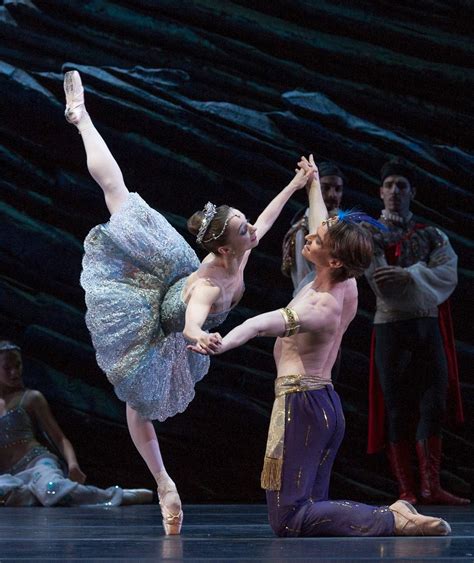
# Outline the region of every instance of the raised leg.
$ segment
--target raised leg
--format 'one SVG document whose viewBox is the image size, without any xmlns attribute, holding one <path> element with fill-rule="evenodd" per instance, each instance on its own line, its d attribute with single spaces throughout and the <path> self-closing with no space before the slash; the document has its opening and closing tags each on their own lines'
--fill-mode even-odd
<svg viewBox="0 0 474 563">
<path fill-rule="evenodd" d="M 66 96 L 66 108 L 65 113 L 66 119 L 77 127 L 82 138 L 86 152 L 88 169 L 91 175 L 103 190 L 107 206 L 111 214 L 117 211 L 128 196 L 128 190 L 124 182 L 122 173 L 118 165 L 103 139 L 95 127 L 85 107 L 84 96 L 84 91 L 79 73 L 75 70 L 65 73 L 64 88 Z"/>
</svg>

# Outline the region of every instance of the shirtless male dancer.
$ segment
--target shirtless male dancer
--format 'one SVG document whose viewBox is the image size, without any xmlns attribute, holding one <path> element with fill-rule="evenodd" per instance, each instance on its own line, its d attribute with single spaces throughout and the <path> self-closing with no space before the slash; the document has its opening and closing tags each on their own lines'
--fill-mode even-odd
<svg viewBox="0 0 474 563">
<path fill-rule="evenodd" d="M 303 157 L 299 163 L 300 168 L 314 168 L 315 174 L 310 194 L 310 233 L 302 252 L 304 257 L 315 265 L 317 275 L 314 280 L 303 287 L 287 307 L 253 317 L 231 331 L 223 339 L 217 354 L 239 346 L 257 336 L 277 336 L 274 353 L 277 370 L 275 394 L 261 484 L 266 491 L 270 525 L 278 536 L 379 536 L 402 535 L 448 535 L 452 529 L 443 519 L 423 516 L 408 502 L 400 500 L 389 506 L 376 507 L 350 501 L 332 501 L 328 499 L 330 476 L 333 463 L 344 434 L 345 423 L 340 400 L 331 383 L 330 375 L 343 335 L 357 312 L 357 287 L 355 279 L 369 266 L 373 252 L 371 236 L 365 228 L 353 221 L 361 220 L 361 213 L 347 213 L 328 219 L 321 192 L 315 163 L 311 155 L 309 161 Z"/>
</svg>

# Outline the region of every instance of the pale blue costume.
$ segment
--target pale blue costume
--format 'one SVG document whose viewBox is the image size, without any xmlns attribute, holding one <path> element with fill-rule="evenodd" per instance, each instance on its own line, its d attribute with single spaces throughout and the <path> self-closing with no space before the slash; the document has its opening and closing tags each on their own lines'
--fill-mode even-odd
<svg viewBox="0 0 474 563">
<path fill-rule="evenodd" d="M 96 352 L 97 362 L 115 388 L 115 392 L 144 418 L 163 420 L 185 410 L 195 394 L 194 386 L 209 370 L 209 357 L 187 351 L 183 333 L 186 307 L 182 295 L 188 276 L 199 268 L 200 262 L 194 251 L 184 239 L 161 214 L 154 210 L 136 193 L 131 193 L 118 212 L 114 213 L 108 223 L 94 227 L 86 238 L 81 283 L 86 293 L 87 314 L 86 320 Z M 203 329 L 207 330 L 222 323 L 229 314 L 227 310 L 207 316 Z"/>
<path fill-rule="evenodd" d="M 75 506 L 92 505 L 115 506 L 122 504 L 124 493 L 123 489 L 117 486 L 101 489 L 91 485 L 83 485 L 67 478 L 58 458 L 46 448 L 36 441 L 33 422 L 23 404 L 28 391 L 25 391 L 18 405 L 0 417 L 0 449 L 8 449 L 17 445 L 31 443 L 35 444 L 15 464 L 8 468 L 6 474 L 0 474 L 0 505 L 13 506 Z"/>
</svg>

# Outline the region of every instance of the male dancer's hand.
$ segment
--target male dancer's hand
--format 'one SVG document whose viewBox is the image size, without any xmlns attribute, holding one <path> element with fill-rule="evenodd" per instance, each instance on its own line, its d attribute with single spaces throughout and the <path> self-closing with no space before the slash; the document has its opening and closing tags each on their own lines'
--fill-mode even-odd
<svg viewBox="0 0 474 563">
<path fill-rule="evenodd" d="M 298 163 L 298 168 L 295 169 L 295 176 L 289 184 L 296 190 L 302 189 L 308 184 L 310 185 L 313 180 L 315 171 L 313 166 L 304 158 L 306 157 L 301 157 L 301 159 Z"/>
<path fill-rule="evenodd" d="M 213 333 L 209 334 L 203 331 L 202 335 L 196 340 L 196 342 L 187 346 L 187 349 L 199 354 L 206 355 L 213 355 L 218 352 L 222 344 L 222 336 L 218 333 Z"/>
</svg>

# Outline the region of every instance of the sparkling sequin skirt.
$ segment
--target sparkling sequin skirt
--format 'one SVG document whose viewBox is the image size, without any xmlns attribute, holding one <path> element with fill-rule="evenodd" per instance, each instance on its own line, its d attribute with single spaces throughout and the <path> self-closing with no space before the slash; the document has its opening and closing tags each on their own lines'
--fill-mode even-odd
<svg viewBox="0 0 474 563">
<path fill-rule="evenodd" d="M 97 362 L 113 385 L 119 398 L 128 403 L 145 418 L 163 420 L 185 410 L 195 393 L 194 386 L 208 371 L 210 358 L 187 351 L 182 331 L 184 325 L 185 305 L 180 297 L 185 278 L 199 267 L 199 261 L 194 251 L 161 214 L 149 207 L 139 195 L 132 193 L 117 213 L 113 215 L 108 223 L 93 228 L 86 238 L 81 284 L 85 291 L 87 309 L 86 320 L 96 352 Z M 165 303 L 166 323 L 162 322 L 162 307 Z"/>
</svg>

